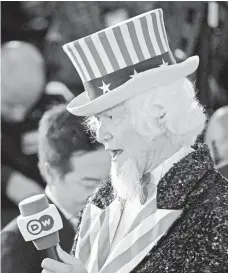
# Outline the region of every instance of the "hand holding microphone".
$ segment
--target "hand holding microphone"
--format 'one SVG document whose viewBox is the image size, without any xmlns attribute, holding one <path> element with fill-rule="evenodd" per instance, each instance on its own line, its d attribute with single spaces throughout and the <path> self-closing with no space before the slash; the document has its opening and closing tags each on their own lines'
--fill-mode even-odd
<svg viewBox="0 0 228 273">
<path fill-rule="evenodd" d="M 61 249 L 59 245 L 59 237 L 58 230 L 63 228 L 62 220 L 57 209 L 54 204 L 49 204 L 47 199 L 44 194 L 40 194 L 28 198 L 19 203 L 19 208 L 21 215 L 17 219 L 17 223 L 20 231 L 25 241 L 32 241 L 37 249 L 38 250 L 46 250 L 49 258 L 44 259 L 42 263 L 43 270 L 42 273 L 52 273 L 56 272 L 61 273 L 87 273 L 85 268 L 81 261 L 73 257 Z"/>
<path fill-rule="evenodd" d="M 61 249 L 59 245 L 57 247 L 57 251 L 58 255 L 62 261 L 62 262 L 55 261 L 49 258 L 44 259 L 41 266 L 44 268 L 42 272 L 43 273 L 88 273 L 83 264 L 80 260 L 75 258 L 67 253 Z"/>
</svg>

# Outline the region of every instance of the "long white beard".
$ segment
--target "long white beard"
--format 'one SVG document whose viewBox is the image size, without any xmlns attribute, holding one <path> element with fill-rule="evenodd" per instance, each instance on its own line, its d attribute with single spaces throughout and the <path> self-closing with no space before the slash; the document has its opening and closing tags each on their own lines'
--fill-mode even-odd
<svg viewBox="0 0 228 273">
<path fill-rule="evenodd" d="M 138 169 L 136 165 L 132 159 L 128 159 L 123 165 L 123 166 L 119 167 L 118 163 L 114 163 L 112 164 L 111 173 L 112 184 L 114 188 L 117 192 L 117 195 L 122 198 L 127 200 L 131 200 L 135 198 L 140 198 L 142 191 L 142 187 L 140 181 L 140 175 Z"/>
</svg>

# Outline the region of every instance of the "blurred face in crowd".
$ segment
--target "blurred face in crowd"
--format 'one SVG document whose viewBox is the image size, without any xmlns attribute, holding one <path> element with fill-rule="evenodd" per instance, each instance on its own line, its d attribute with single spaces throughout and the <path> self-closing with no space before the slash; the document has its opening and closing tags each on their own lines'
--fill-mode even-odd
<svg viewBox="0 0 228 273">
<path fill-rule="evenodd" d="M 212 155 L 214 158 L 216 164 L 223 164 L 224 162 L 228 162 L 228 130 L 227 125 L 224 124 L 224 127 L 218 125 L 215 131 L 213 139 L 209 145 L 210 148 L 211 146 Z M 227 124 L 228 122 L 228 117 L 227 119 Z"/>
<path fill-rule="evenodd" d="M 3 116 L 10 121 L 18 122 L 23 121 L 29 109 L 34 105 L 41 95 L 44 85 L 45 81 L 45 77 L 44 64 L 43 58 L 38 50 L 33 45 L 26 43 L 15 41 L 3 45 L 1 50 L 2 60 L 2 111 Z"/>
<path fill-rule="evenodd" d="M 110 152 L 112 159 L 112 164 L 111 173 L 113 186 L 118 191 L 119 195 L 126 198 L 127 197 L 137 195 L 140 190 L 139 180 L 145 171 L 147 171 L 149 160 L 148 161 L 150 147 L 150 143 L 143 138 L 133 127 L 128 118 L 126 119 L 125 108 L 122 104 L 118 106 L 96 115 L 97 123 L 98 121 L 97 136 L 97 140 L 104 144 L 106 150 Z"/>
<path fill-rule="evenodd" d="M 73 215 L 77 216 L 86 200 L 94 191 L 99 185 L 103 181 L 107 180 L 109 175 L 110 169 L 110 157 L 109 153 L 102 148 L 94 151 L 88 152 L 84 152 L 80 151 L 73 154 L 69 161 L 70 170 L 63 175 L 60 174 L 58 170 L 52 170 L 52 174 L 51 181 L 49 177 L 50 189 L 54 197 L 63 208 L 67 211 Z"/>
<path fill-rule="evenodd" d="M 216 165 L 223 164 L 224 162 L 228 162 L 228 106 L 225 106 L 216 111 L 209 121 L 205 137 L 205 141 L 209 146 L 211 153 Z"/>
</svg>

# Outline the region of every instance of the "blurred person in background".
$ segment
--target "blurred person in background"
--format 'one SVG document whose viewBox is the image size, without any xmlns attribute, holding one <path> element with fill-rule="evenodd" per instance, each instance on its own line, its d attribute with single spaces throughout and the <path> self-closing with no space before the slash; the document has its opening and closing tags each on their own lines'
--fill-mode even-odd
<svg viewBox="0 0 228 273">
<path fill-rule="evenodd" d="M 76 117 L 66 110 L 66 105 L 62 105 L 54 108 L 46 113 L 41 120 L 39 130 L 39 147 L 38 151 L 39 159 L 39 168 L 47 183 L 46 192 L 47 196 L 58 206 L 69 220 L 74 219 L 80 211 L 88 196 L 92 194 L 95 188 L 99 185 L 101 181 L 105 181 L 108 177 L 110 168 L 110 156 L 101 144 L 94 140 L 84 126 L 82 117 Z"/>
<path fill-rule="evenodd" d="M 74 230 L 77 224 L 77 216 L 87 198 L 101 182 L 108 178 L 110 166 L 110 155 L 98 142 L 92 141 L 92 137 L 83 125 L 83 118 L 74 116 L 67 111 L 65 105 L 59 105 L 48 111 L 44 114 L 40 122 L 39 131 L 38 143 L 39 167 L 44 179 L 47 183 L 46 192 L 50 202 L 56 205 L 61 215 L 63 222 L 63 229 L 59 231 L 60 237 L 60 244 L 63 249 L 68 252 L 70 251 L 75 233 Z M 32 242 L 25 242 L 19 230 L 15 219 L 4 228 L 1 234 L 2 242 L 2 249 L 1 258 L 2 272 L 15 273 L 41 273 L 41 262 L 46 256 L 45 251 L 37 251 Z"/>
<path fill-rule="evenodd" d="M 216 168 L 228 179 L 228 106 L 224 106 L 217 110 L 211 117 L 208 123 L 207 129 L 206 130 L 205 141 L 208 145 L 210 149 Z"/>
<path fill-rule="evenodd" d="M 62 96 L 48 95 L 44 92 L 46 84 L 46 76 L 45 65 L 43 57 L 37 48 L 33 45 L 29 43 L 18 41 L 11 41 L 2 45 L 1 50 L 1 139 L 2 143 L 1 156 L 1 162 L 2 170 L 1 174 L 2 188 L 2 227 L 6 224 L 18 214 L 17 204 L 23 199 L 36 193 L 41 192 L 45 185 L 37 166 L 37 133 L 38 123 L 43 113 L 53 104 L 65 101 Z"/>
</svg>

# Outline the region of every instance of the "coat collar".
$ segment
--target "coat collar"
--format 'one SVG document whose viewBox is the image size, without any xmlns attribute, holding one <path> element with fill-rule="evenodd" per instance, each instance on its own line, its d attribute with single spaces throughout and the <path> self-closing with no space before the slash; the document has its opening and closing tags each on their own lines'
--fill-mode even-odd
<svg viewBox="0 0 228 273">
<path fill-rule="evenodd" d="M 182 159 L 171 168 L 160 181 L 157 187 L 157 204 L 158 208 L 163 209 L 181 209 L 185 204 L 189 195 L 193 190 L 197 183 L 204 175 L 207 171 L 213 169 L 214 165 L 207 145 L 203 144 L 199 144 L 195 151 L 192 152 Z"/>
</svg>

